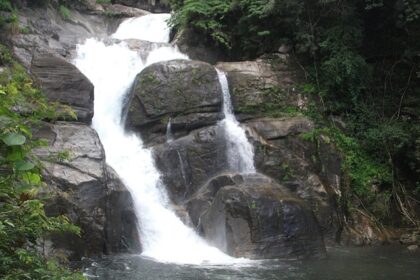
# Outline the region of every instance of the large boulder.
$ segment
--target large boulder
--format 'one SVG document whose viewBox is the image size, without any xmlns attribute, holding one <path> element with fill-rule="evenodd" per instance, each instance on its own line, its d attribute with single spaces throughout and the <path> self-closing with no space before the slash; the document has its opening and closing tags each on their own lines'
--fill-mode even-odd
<svg viewBox="0 0 420 280">
<path fill-rule="evenodd" d="M 185 135 L 190 131 L 201 127 L 214 124 L 224 116 L 220 113 L 222 100 L 221 88 L 216 71 L 213 66 L 203 62 L 184 60 L 173 60 L 153 64 L 144 69 L 136 78 L 125 107 L 127 113 L 126 124 L 129 128 L 139 132 L 146 143 L 152 142 L 157 143 L 166 140 L 165 135 L 168 121 L 172 122 L 172 129 L 175 136 Z"/>
<path fill-rule="evenodd" d="M 188 204 L 188 209 L 193 217 L 192 221 L 196 222 L 203 236 L 213 245 L 230 255 L 237 257 L 244 257 L 257 259 L 276 258 L 295 258 L 318 257 L 325 255 L 325 249 L 321 232 L 315 217 L 309 206 L 302 200 L 293 195 L 284 187 L 276 183 L 271 179 L 260 174 L 246 175 L 225 174 L 217 177 L 210 181 Z M 196 200 L 201 200 L 198 204 Z M 201 208 L 196 207 L 201 204 Z"/>
<path fill-rule="evenodd" d="M 193 131 L 186 136 L 178 138 L 173 141 L 154 146 L 153 151 L 156 164 L 161 173 L 161 177 L 166 186 L 173 201 L 177 203 L 182 203 L 198 190 L 197 189 L 211 177 L 221 172 L 227 168 L 227 163 L 225 147 L 224 132 L 220 126 L 215 125 Z"/>
<path fill-rule="evenodd" d="M 316 143 L 307 140 L 302 136 L 315 128 L 314 122 L 304 116 L 295 116 L 297 117 L 252 119 L 245 124 L 255 148 L 255 163 L 258 171 L 273 178 L 308 203 L 313 210 L 318 220 L 326 242 L 333 245 L 338 239 L 343 226 L 342 213 L 339 203 L 341 195 L 341 181 L 342 175 L 340 155 L 335 148 L 327 138 L 320 137 Z"/>
<path fill-rule="evenodd" d="M 204 61 L 211 64 L 215 64 L 219 61 L 224 61 L 226 58 L 226 52 L 221 49 L 214 46 L 211 42 L 204 40 L 202 35 L 192 28 L 187 27 L 180 30 L 175 34 L 172 43 L 178 46 L 181 52 L 186 54 L 192 59 L 197 60 Z"/>
<path fill-rule="evenodd" d="M 73 65 L 62 58 L 46 52 L 37 52 L 33 57 L 30 70 L 32 75 L 39 84 L 49 101 L 56 102 L 70 106 L 76 113 L 79 121 L 89 124 L 93 116 L 94 87 L 87 77 L 82 73 Z"/>
<path fill-rule="evenodd" d="M 44 165 L 43 176 L 47 184 L 44 192 L 50 196 L 45 205 L 46 213 L 51 216 L 66 215 L 72 222 L 81 228 L 81 237 L 70 234 L 61 235 L 51 235 L 51 253 L 60 252 L 70 259 L 75 260 L 88 256 L 96 256 L 106 253 L 139 251 L 140 247 L 139 238 L 137 233 L 135 213 L 130 195 L 121 182 L 110 168 L 106 166 L 104 151 L 95 130 L 83 124 L 62 122 L 55 124 L 47 124 L 37 131 L 36 137 L 48 140 L 49 146 L 35 150 Z"/>
</svg>

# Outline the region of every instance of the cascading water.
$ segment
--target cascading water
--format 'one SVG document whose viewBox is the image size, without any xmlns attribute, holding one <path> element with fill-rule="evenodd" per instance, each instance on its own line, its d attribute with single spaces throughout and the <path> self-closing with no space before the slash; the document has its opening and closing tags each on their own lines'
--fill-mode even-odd
<svg viewBox="0 0 420 280">
<path fill-rule="evenodd" d="M 248 140 L 245 132 L 236 119 L 233 111 L 227 78 L 225 73 L 216 68 L 223 94 L 223 111 L 225 118 L 219 123 L 224 129 L 227 148 L 227 159 L 230 170 L 234 172 L 245 173 L 255 173 L 254 158 L 254 152 L 253 147 Z"/>
<path fill-rule="evenodd" d="M 172 128 L 171 122 L 171 118 L 169 118 L 166 129 L 166 141 L 169 143 L 173 141 Z"/>
<path fill-rule="evenodd" d="M 77 57 L 73 63 L 91 80 L 95 87 L 95 114 L 92 125 L 98 133 L 104 147 L 108 164 L 113 167 L 132 194 L 140 224 L 139 228 L 143 249 L 142 255 L 164 262 L 199 264 L 204 262 L 211 263 L 230 263 L 239 261 L 224 254 L 217 249 L 210 246 L 191 229 L 184 225 L 169 207 L 169 202 L 165 188 L 162 184 L 150 150 L 143 148 L 142 141 L 137 135 L 125 133 L 121 119 L 123 100 L 135 77 L 146 65 L 154 62 L 187 57 L 171 47 L 158 48 L 150 53 L 145 66 L 137 53 L 130 50 L 124 42 L 107 45 L 100 41 L 93 39 L 89 39 L 83 44 L 77 46 Z M 160 15 L 149 15 L 136 19 L 131 19 L 123 22 L 113 37 L 121 39 L 129 38 L 162 42 L 167 42 L 169 37 L 169 31 L 166 25 L 167 14 Z"/>
</svg>

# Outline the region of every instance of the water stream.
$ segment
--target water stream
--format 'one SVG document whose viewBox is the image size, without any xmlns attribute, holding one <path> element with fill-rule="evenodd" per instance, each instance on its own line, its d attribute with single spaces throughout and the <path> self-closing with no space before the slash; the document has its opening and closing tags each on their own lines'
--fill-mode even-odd
<svg viewBox="0 0 420 280">
<path fill-rule="evenodd" d="M 225 133 L 225 138 L 227 149 L 227 158 L 230 171 L 242 173 L 255 173 L 254 158 L 254 152 L 253 147 L 248 140 L 244 129 L 241 127 L 234 114 L 227 78 L 225 73 L 218 69 L 216 69 L 223 94 L 223 108 L 224 118 L 220 124 L 224 129 Z"/>
<path fill-rule="evenodd" d="M 229 263 L 241 261 L 226 255 L 217 249 L 210 246 L 190 228 L 183 224 L 170 207 L 168 197 L 165 188 L 160 179 L 160 175 L 155 166 L 151 151 L 143 147 L 142 140 L 135 135 L 124 131 L 121 116 L 124 97 L 132 84 L 136 75 L 146 66 L 155 62 L 176 59 L 186 59 L 186 56 L 173 47 L 163 47 L 155 49 L 149 54 L 145 65 L 137 53 L 129 49 L 123 41 L 119 43 L 107 44 L 95 39 L 89 39 L 84 43 L 77 46 L 77 57 L 73 63 L 91 80 L 95 87 L 94 116 L 92 123 L 93 128 L 97 131 L 105 150 L 107 163 L 114 168 L 130 191 L 134 201 L 139 221 L 139 228 L 143 249 L 142 255 L 163 262 L 187 263 L 191 264 L 212 263 Z M 154 14 L 124 21 L 112 37 L 119 39 L 134 39 L 147 40 L 155 42 L 167 42 L 169 38 L 169 31 L 166 25 L 169 14 Z"/>
</svg>

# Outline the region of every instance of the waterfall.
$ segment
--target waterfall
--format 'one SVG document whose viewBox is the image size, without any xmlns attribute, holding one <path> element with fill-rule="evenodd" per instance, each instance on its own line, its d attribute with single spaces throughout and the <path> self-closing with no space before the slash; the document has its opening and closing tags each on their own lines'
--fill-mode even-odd
<svg viewBox="0 0 420 280">
<path fill-rule="evenodd" d="M 169 118 L 166 129 L 166 140 L 168 143 L 172 142 L 174 138 L 172 132 L 171 118 Z"/>
<path fill-rule="evenodd" d="M 226 75 L 223 71 L 216 68 L 223 94 L 223 107 L 224 119 L 219 123 L 224 129 L 227 148 L 226 152 L 229 167 L 231 172 L 248 173 L 255 173 L 254 158 L 254 151 L 253 146 L 249 142 L 243 128 L 241 127 L 234 114 L 230 96 L 229 87 Z"/>
<path fill-rule="evenodd" d="M 73 63 L 92 81 L 95 87 L 94 115 L 92 126 L 97 132 L 104 147 L 107 163 L 114 168 L 129 190 L 133 198 L 139 221 L 139 232 L 143 248 L 143 255 L 164 262 L 170 262 L 196 264 L 207 263 L 230 263 L 239 261 L 224 254 L 217 249 L 210 246 L 190 228 L 183 224 L 169 206 L 169 200 L 165 188 L 160 179 L 160 175 L 154 164 L 153 158 L 150 150 L 143 147 L 142 140 L 135 135 L 124 131 L 121 116 L 124 97 L 132 84 L 137 73 L 150 63 L 178 58 L 185 59 L 186 56 L 178 52 L 176 48 L 166 47 L 153 50 L 144 65 L 137 53 L 130 50 L 124 42 L 107 45 L 95 39 L 88 39 L 86 42 L 77 46 L 77 56 Z M 169 37 L 169 31 L 166 25 L 167 14 L 147 15 L 137 19 L 131 19 L 124 21 L 113 36 L 121 39 L 130 38 L 163 42 L 167 42 Z"/>
</svg>

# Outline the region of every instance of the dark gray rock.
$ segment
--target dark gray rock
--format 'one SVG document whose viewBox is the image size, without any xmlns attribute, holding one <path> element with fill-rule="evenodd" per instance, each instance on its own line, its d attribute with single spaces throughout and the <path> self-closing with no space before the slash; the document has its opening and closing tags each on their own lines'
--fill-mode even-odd
<svg viewBox="0 0 420 280">
<path fill-rule="evenodd" d="M 201 34 L 197 34 L 197 32 L 191 28 L 185 28 L 176 33 L 173 38 L 172 43 L 178 46 L 181 51 L 186 54 L 192 59 L 197 60 L 204 61 L 211 64 L 215 64 L 219 61 L 224 61 L 226 58 L 226 52 L 219 48 L 213 46 L 212 42 L 207 42 L 203 40 Z"/>
<path fill-rule="evenodd" d="M 93 116 L 94 87 L 87 77 L 79 71 L 76 67 L 65 60 L 50 53 L 42 52 L 37 52 L 32 59 L 31 68 L 31 73 L 40 86 L 49 101 L 54 102 L 58 102 L 62 104 L 69 105 L 76 113 L 79 121 L 89 124 Z"/>
<path fill-rule="evenodd" d="M 155 143 L 164 142 L 168 120 L 171 118 L 174 136 L 185 135 L 191 130 L 216 123 L 222 117 L 221 108 L 222 97 L 220 85 L 215 68 L 206 63 L 196 61 L 180 60 L 154 63 L 146 68 L 137 76 L 125 107 L 127 114 L 126 125 L 142 135 L 142 139 L 147 143 L 151 142 Z"/>
<path fill-rule="evenodd" d="M 338 240 L 343 226 L 343 214 L 338 202 L 341 195 L 341 180 L 342 176 L 341 165 L 341 157 L 329 140 L 321 137 L 316 143 L 303 139 L 300 134 L 311 131 L 314 127 L 314 123 L 305 117 L 292 117 L 279 119 L 255 119 L 246 123 L 250 135 L 255 147 L 255 163 L 258 171 L 271 177 L 311 205 L 321 227 L 326 243 L 333 244 Z"/>
<path fill-rule="evenodd" d="M 47 124 L 36 132 L 35 137 L 48 140 L 49 146 L 37 149 L 36 153 L 43 163 L 43 176 L 47 185 L 43 192 L 50 197 L 46 202 L 45 209 L 48 216 L 66 215 L 70 221 L 81 228 L 81 237 L 70 234 L 55 234 L 51 236 L 50 254 L 57 252 L 62 252 L 71 260 L 77 260 L 83 257 L 100 255 L 106 253 L 139 251 L 140 247 L 137 232 L 135 214 L 131 197 L 128 192 L 112 170 L 106 166 L 103 148 L 95 131 L 87 125 L 76 123 Z"/>
<path fill-rule="evenodd" d="M 248 175 L 236 175 L 232 174 L 230 179 L 225 176 L 217 177 L 205 186 L 205 190 L 201 190 L 200 199 L 208 198 L 205 207 L 197 209 L 192 202 L 196 197 L 189 203 L 190 214 L 197 215 L 191 211 L 201 211 L 198 225 L 204 237 L 213 245 L 232 256 L 261 259 L 262 258 L 296 258 L 319 257 L 325 256 L 325 249 L 321 232 L 313 212 L 302 200 L 293 195 L 284 187 L 276 183 L 272 179 L 258 174 Z"/>
<path fill-rule="evenodd" d="M 105 211 L 107 219 L 105 229 L 106 251 L 107 254 L 126 252 L 134 253 L 135 252 L 140 252 L 141 248 L 138 229 L 138 223 L 132 198 L 130 193 L 121 181 L 118 176 L 112 168 L 107 167 L 107 193 L 105 207 Z"/>
<path fill-rule="evenodd" d="M 156 164 L 162 175 L 162 179 L 166 186 L 173 201 L 180 203 L 187 199 L 203 184 L 211 177 L 227 168 L 226 154 L 225 149 L 225 142 L 223 136 L 223 130 L 217 126 L 209 127 L 193 131 L 189 135 L 177 139 L 171 142 L 155 146 L 153 150 Z"/>
</svg>

